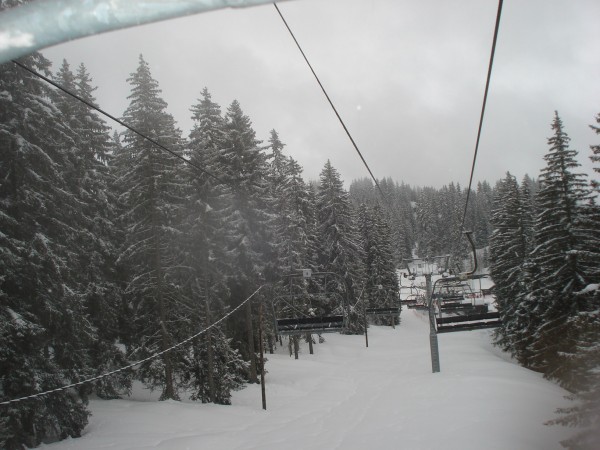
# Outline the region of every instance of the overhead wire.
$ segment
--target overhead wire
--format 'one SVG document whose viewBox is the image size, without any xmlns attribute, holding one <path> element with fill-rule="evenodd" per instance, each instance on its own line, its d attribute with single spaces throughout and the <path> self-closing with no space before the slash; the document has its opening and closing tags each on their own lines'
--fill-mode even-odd
<svg viewBox="0 0 600 450">
<path fill-rule="evenodd" d="M 276 10 L 304 59 L 317 82 L 340 123 L 351 142 L 354 148 L 371 177 L 384 200 L 387 199 L 383 192 L 378 181 L 375 177 L 348 129 L 333 103 L 327 92 L 316 73 L 286 20 L 278 7 L 277 3 L 273 3 Z"/>
<path fill-rule="evenodd" d="M 195 168 L 223 184 L 228 184 L 222 179 L 211 172 L 201 167 L 155 140 L 107 112 L 92 103 L 87 101 L 80 96 L 57 83 L 51 79 L 23 64 L 16 60 L 12 60 L 13 63 L 24 70 L 45 81 L 65 93 L 107 117 L 151 143 L 160 149 L 169 153 L 190 166 Z"/>
<path fill-rule="evenodd" d="M 238 310 L 258 293 L 264 285 L 261 285 L 247 298 L 232 310 L 205 328 L 196 333 L 164 350 L 155 353 L 150 356 L 125 366 L 103 374 L 74 383 L 66 385 L 53 389 L 23 397 L 0 402 L 0 406 L 5 406 L 24 401 L 34 399 L 39 399 L 43 397 L 69 389 L 94 382 L 114 375 L 142 364 L 146 362 L 159 357 L 189 342 L 213 328 Z"/>
<path fill-rule="evenodd" d="M 484 94 L 481 111 L 478 129 L 476 142 L 471 169 L 469 182 L 461 226 L 461 233 L 464 229 L 470 195 L 479 147 L 483 123 L 487 100 L 489 89 L 497 41 L 503 3 L 503 0 L 499 0 L 496 18 L 494 33 L 490 57 Z"/>
</svg>

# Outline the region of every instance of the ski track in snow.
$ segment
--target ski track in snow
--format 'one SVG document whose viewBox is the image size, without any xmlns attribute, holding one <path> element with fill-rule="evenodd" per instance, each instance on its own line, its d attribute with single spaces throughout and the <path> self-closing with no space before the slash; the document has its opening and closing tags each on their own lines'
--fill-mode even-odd
<svg viewBox="0 0 600 450">
<path fill-rule="evenodd" d="M 82 437 L 42 446 L 50 450 L 69 449 L 122 449 L 299 450 L 432 449 L 455 450 L 544 450 L 561 449 L 559 441 L 569 436 L 573 430 L 542 424 L 555 416 L 554 409 L 568 404 L 565 391 L 534 373 L 517 365 L 492 345 L 489 330 L 439 334 L 441 373 L 431 374 L 428 319 L 423 313 L 405 309 L 402 314 L 402 324 L 395 328 L 373 326 L 369 328 L 369 348 L 365 348 L 364 336 L 326 335 L 326 343 L 314 345 L 315 355 L 308 355 L 308 345 L 302 345 L 299 361 L 289 356 L 286 345 L 267 357 L 267 411 L 261 410 L 260 385 L 253 385 L 233 394 L 231 406 L 155 400 L 159 394 L 136 389 L 131 400 L 90 401 L 93 415 Z"/>
</svg>

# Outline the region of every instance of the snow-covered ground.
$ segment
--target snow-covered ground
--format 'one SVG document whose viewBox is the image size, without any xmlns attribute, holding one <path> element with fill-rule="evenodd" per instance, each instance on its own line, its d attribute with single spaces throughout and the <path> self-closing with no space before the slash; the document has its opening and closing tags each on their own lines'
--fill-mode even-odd
<svg viewBox="0 0 600 450">
<path fill-rule="evenodd" d="M 371 449 L 516 450 L 548 450 L 561 448 L 559 441 L 569 436 L 572 430 L 542 424 L 553 417 L 555 408 L 568 404 L 565 391 L 534 373 L 519 366 L 491 345 L 490 330 L 440 334 L 441 373 L 431 373 L 428 321 L 422 312 L 403 309 L 401 326 L 394 328 L 373 326 L 369 328 L 369 348 L 365 348 L 364 336 L 326 335 L 327 343 L 315 345 L 315 355 L 309 355 L 305 346 L 298 361 L 290 358 L 286 348 L 280 348 L 276 354 L 267 356 L 267 412 L 261 409 L 260 385 L 253 385 L 233 394 L 233 406 L 224 406 L 186 402 L 157 402 L 148 392 L 137 390 L 130 400 L 90 401 L 93 415 L 82 437 L 48 445 L 47 449 L 196 449 L 219 450 L 253 449 L 268 450 L 367 450 Z"/>
</svg>

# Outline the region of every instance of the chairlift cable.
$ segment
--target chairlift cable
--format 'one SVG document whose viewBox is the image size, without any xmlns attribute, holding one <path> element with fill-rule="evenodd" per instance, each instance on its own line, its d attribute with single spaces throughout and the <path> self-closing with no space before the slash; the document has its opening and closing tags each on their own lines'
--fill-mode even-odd
<svg viewBox="0 0 600 450">
<path fill-rule="evenodd" d="M 151 356 L 114 370 L 100 375 L 56 388 L 35 394 L 5 401 L 0 402 L 0 406 L 6 406 L 28 400 L 34 399 L 38 400 L 49 395 L 94 382 L 108 377 L 132 368 L 146 362 L 157 358 L 189 342 L 213 328 L 233 314 L 254 297 L 261 289 L 265 285 L 260 285 L 250 296 L 229 312 L 205 328 L 168 348 L 153 354 Z"/>
<path fill-rule="evenodd" d="M 469 200 L 472 184 L 478 151 L 484 117 L 487 100 L 491 77 L 496 46 L 499 29 L 503 0 L 499 0 L 496 20 L 491 51 L 486 82 L 480 117 L 476 142 L 471 169 L 469 183 L 461 227 L 461 232 L 464 228 Z"/>
<path fill-rule="evenodd" d="M 285 26 L 290 34 L 308 66 L 339 121 L 352 144 L 375 184 L 384 201 L 388 201 L 382 190 L 365 159 L 354 140 L 352 136 L 329 96 L 327 92 L 316 73 L 291 29 L 277 5 L 277 3 L 273 3 L 273 4 Z"/>
<path fill-rule="evenodd" d="M 158 142 L 154 139 L 146 135 L 112 115 L 90 102 L 87 101 L 75 93 L 55 82 L 49 78 L 13 59 L 12 62 L 21 68 L 40 78 L 60 90 L 91 108 L 97 111 L 107 117 L 151 143 L 160 149 L 169 153 L 186 163 L 218 181 L 223 184 L 228 184 L 222 179 L 184 157 Z"/>
</svg>

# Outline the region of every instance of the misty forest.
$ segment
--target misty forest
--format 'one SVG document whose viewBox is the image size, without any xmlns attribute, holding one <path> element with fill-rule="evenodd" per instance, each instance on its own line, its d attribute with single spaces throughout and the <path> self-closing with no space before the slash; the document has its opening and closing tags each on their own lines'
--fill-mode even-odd
<svg viewBox="0 0 600 450">
<path fill-rule="evenodd" d="M 580 170 L 578 158 L 591 158 L 600 173 L 600 145 L 591 143 L 591 157 L 569 147 L 568 126 L 549 110 L 547 151 L 539 173 L 518 180 L 510 173 L 497 182 L 479 182 L 469 194 L 464 187 L 452 182 L 440 188 L 410 186 L 391 178 L 378 180 L 380 190 L 370 178 L 353 180 L 346 189 L 338 171 L 326 158 L 318 180 L 303 180 L 301 165 L 286 154 L 285 138 L 272 129 L 265 141 L 259 140 L 250 120 L 236 100 L 226 107 L 214 103 L 207 88 L 198 87 L 198 99 L 189 103 L 194 129 L 185 137 L 169 112 L 149 64 L 140 56 L 136 70 L 130 75 L 128 105 L 120 118 L 130 129 L 110 124 L 96 111 L 13 63 L 2 64 L 0 73 L 0 402 L 0 448 L 17 449 L 80 435 L 88 421 L 88 398 L 112 399 L 127 395 L 134 380 L 160 392 L 160 398 L 178 400 L 183 392 L 195 401 L 229 404 L 232 392 L 258 380 L 258 326 L 263 326 L 266 352 L 278 343 L 270 319 L 259 322 L 259 303 L 269 304 L 283 276 L 306 269 L 340 275 L 326 286 L 333 291 L 343 291 L 350 304 L 348 333 L 362 333 L 366 325 L 356 306 L 360 300 L 372 307 L 385 306 L 378 290 L 398 295 L 398 272 L 405 259 L 450 254 L 452 267 L 468 270 L 470 251 L 460 227 L 471 231 L 495 285 L 495 296 L 502 323 L 494 332 L 495 343 L 526 367 L 543 374 L 573 393 L 572 406 L 555 414 L 557 424 L 580 426 L 565 447 L 590 449 L 600 426 L 600 212 L 597 200 L 599 185 Z M 66 61 L 54 71 L 42 54 L 34 53 L 18 61 L 94 105 L 94 80 L 83 64 L 73 67 Z M 311 308 L 330 313 L 341 305 L 314 298 Z M 319 345 L 323 338 L 309 335 L 284 339 L 292 348 L 298 338 Z M 600 115 L 589 119 L 600 143 Z M 13 401 L 55 389 L 49 396 Z M 189 339 L 224 317 L 204 334 Z M 294 306 L 308 312 L 308 305 Z"/>
</svg>

